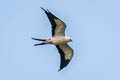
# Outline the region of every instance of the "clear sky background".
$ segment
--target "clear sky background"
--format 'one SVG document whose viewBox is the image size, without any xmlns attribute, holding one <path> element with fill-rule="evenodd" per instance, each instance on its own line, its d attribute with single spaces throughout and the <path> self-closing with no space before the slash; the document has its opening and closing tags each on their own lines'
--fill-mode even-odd
<svg viewBox="0 0 120 80">
<path fill-rule="evenodd" d="M 0 80 L 120 80 L 120 0 L 0 0 Z M 41 6 L 46 9 L 48 9 L 54 14 L 61 19 L 67 24 L 66 35 L 70 36 L 73 40 L 73 42 L 68 44 L 74 49 L 74 54 L 73 58 L 68 66 L 62 70 L 63 71 L 58 72 L 60 61 L 60 57 L 57 50 L 53 45 L 37 46 L 32 46 L 35 44 L 40 42 L 31 39 L 32 37 L 37 38 L 44 38 L 49 39 L 51 36 L 51 26 L 44 12 L 40 8 Z"/>
</svg>

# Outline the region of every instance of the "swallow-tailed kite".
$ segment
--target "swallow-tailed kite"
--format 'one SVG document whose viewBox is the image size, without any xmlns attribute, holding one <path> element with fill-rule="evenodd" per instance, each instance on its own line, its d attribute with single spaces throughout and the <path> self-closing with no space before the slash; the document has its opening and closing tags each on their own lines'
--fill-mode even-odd
<svg viewBox="0 0 120 80">
<path fill-rule="evenodd" d="M 41 7 L 42 11 L 43 9 L 48 18 L 52 26 L 52 37 L 49 39 L 40 39 L 32 38 L 33 40 L 42 41 L 42 43 L 33 45 L 35 46 L 48 44 L 52 44 L 55 45 L 58 50 L 58 51 L 60 54 L 61 59 L 60 68 L 58 71 L 62 70 L 65 66 L 66 67 L 72 58 L 73 54 L 73 50 L 67 43 L 72 41 L 70 37 L 65 36 L 65 34 L 66 24 L 61 20 L 54 15 L 48 10 L 46 10 Z"/>
</svg>

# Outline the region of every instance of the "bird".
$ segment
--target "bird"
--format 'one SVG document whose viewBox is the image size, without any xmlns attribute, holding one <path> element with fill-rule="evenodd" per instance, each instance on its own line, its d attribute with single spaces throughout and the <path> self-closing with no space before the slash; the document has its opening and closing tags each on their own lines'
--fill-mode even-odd
<svg viewBox="0 0 120 80">
<path fill-rule="evenodd" d="M 73 56 L 74 51 L 73 50 L 68 44 L 68 42 L 72 42 L 72 39 L 70 37 L 66 36 L 65 35 L 66 24 L 52 13 L 47 9 L 46 11 L 45 9 L 41 7 L 41 8 L 45 13 L 49 20 L 52 27 L 51 26 L 52 30 L 52 37 L 49 39 L 42 39 L 32 38 L 33 40 L 42 41 L 42 43 L 36 44 L 33 46 L 43 45 L 50 44 L 55 45 L 56 49 L 57 47 L 58 52 L 60 55 L 60 69 L 57 71 L 60 71 L 65 67 L 68 65 L 71 60 Z"/>
</svg>

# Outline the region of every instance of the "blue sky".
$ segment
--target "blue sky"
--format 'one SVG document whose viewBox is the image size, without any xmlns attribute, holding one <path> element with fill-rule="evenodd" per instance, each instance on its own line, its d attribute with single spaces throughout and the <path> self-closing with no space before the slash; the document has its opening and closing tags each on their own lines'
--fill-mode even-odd
<svg viewBox="0 0 120 80">
<path fill-rule="evenodd" d="M 120 80 L 120 4 L 120 0 L 1 0 L 0 3 L 0 60 L 0 80 Z M 74 55 L 72 60 L 68 66 L 62 70 L 63 71 L 58 72 L 60 61 L 60 57 L 58 53 L 56 48 L 52 45 L 40 46 L 34 47 L 33 45 L 38 42 L 31 39 L 32 37 L 39 38 L 44 38 L 49 39 L 51 36 L 51 26 L 48 20 L 46 15 L 44 13 L 40 8 L 41 6 L 46 9 L 48 9 L 54 14 L 61 19 L 67 24 L 66 35 L 70 36 L 73 40 L 73 42 L 68 44 L 74 49 Z"/>
</svg>

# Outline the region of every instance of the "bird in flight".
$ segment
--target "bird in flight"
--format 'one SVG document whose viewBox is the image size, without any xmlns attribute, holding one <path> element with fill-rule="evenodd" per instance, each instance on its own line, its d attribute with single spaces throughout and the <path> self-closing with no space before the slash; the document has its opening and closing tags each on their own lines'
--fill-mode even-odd
<svg viewBox="0 0 120 80">
<path fill-rule="evenodd" d="M 60 69 L 58 71 L 62 70 L 63 68 L 67 66 L 72 58 L 73 54 L 73 50 L 67 43 L 72 41 L 70 37 L 65 36 L 65 34 L 66 24 L 61 20 L 54 15 L 48 10 L 45 10 L 45 9 L 41 7 L 42 10 L 44 11 L 48 18 L 51 24 L 52 28 L 52 37 L 49 39 L 40 39 L 32 38 L 33 40 L 42 41 L 42 43 L 36 44 L 34 46 L 42 45 L 51 44 L 55 45 L 55 46 L 57 49 L 60 55 L 61 62 L 60 65 Z"/>
</svg>

